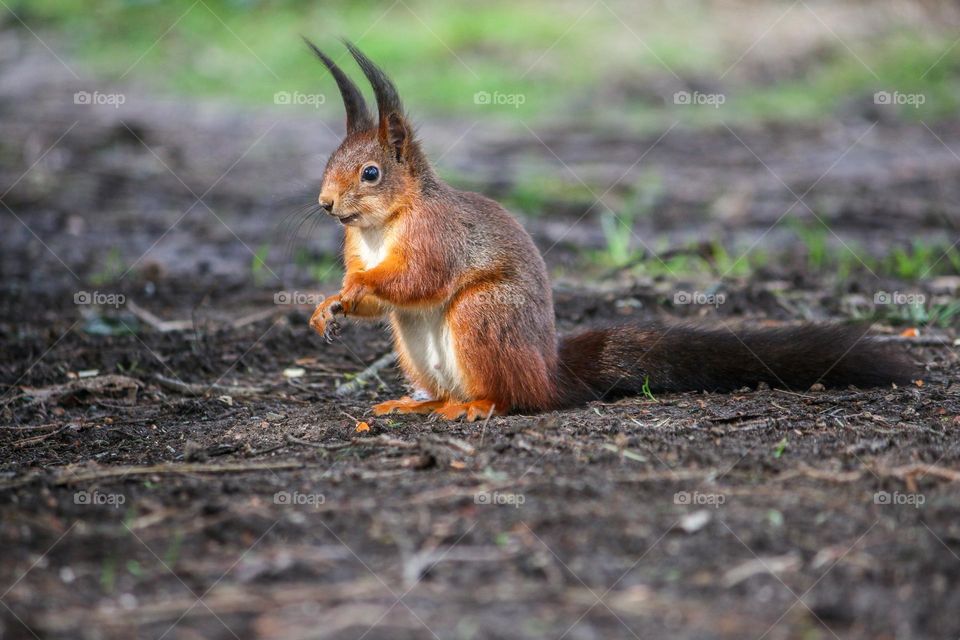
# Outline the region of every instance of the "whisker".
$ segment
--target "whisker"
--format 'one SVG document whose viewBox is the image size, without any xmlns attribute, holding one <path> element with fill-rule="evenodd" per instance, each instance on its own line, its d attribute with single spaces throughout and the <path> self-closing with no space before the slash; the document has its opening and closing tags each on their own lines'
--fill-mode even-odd
<svg viewBox="0 0 960 640">
<path fill-rule="evenodd" d="M 320 211 L 319 204 L 314 202 L 300 205 L 285 215 L 275 226 L 273 231 L 274 235 L 286 237 L 293 229 L 297 227 L 306 219 Z"/>
<path fill-rule="evenodd" d="M 314 219 L 318 218 L 319 207 L 314 208 L 310 208 L 298 214 L 295 224 L 288 225 L 288 231 L 285 235 L 286 241 L 285 259 L 288 261 L 292 258 L 295 251 L 301 238 L 301 231 L 306 223 Z"/>
</svg>

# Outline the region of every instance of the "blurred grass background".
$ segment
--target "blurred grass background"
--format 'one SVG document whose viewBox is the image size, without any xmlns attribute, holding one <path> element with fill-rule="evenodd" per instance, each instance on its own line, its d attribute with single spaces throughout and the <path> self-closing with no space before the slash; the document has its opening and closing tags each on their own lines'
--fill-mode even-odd
<svg viewBox="0 0 960 640">
<path fill-rule="evenodd" d="M 950 2 L 630 2 L 622 0 L 571 2 L 454 1 L 441 3 L 418 0 L 305 2 L 290 0 L 18 0 L 9 5 L 25 23 L 55 32 L 78 59 L 108 79 L 138 80 L 166 92 L 271 105 L 276 92 L 332 93 L 330 80 L 306 51 L 298 35 L 307 35 L 347 66 L 348 58 L 337 37 L 351 38 L 394 76 L 410 108 L 422 116 L 456 115 L 479 111 L 510 117 L 625 123 L 635 129 L 655 129 L 678 117 L 672 94 L 679 90 L 725 95 L 723 109 L 707 105 L 682 108 L 681 118 L 689 126 L 783 120 L 802 121 L 835 115 L 852 105 L 871 102 L 876 90 L 924 94 L 925 104 L 897 108 L 905 119 L 934 119 L 954 113 L 960 102 L 960 47 L 956 46 L 956 8 Z M 477 105 L 473 95 L 482 91 L 524 96 L 522 104 Z M 340 118 L 339 100 L 328 100 L 319 108 L 330 118 Z"/>
<path fill-rule="evenodd" d="M 829 1 L 688 0 L 684 2 L 609 0 L 510 1 L 332 0 L 321 2 L 274 0 L 3 0 L 16 16 L 0 11 L 0 18 L 53 44 L 51 51 L 101 78 L 104 84 L 145 89 L 142 94 L 218 101 L 255 110 L 274 109 L 278 92 L 325 95 L 318 113 L 332 124 L 343 120 L 342 105 L 328 73 L 310 54 L 298 36 L 308 36 L 358 79 L 361 75 L 338 38 L 351 38 L 392 76 L 416 122 L 447 120 L 453 133 L 482 121 L 477 130 L 496 132 L 508 147 L 514 139 L 533 143 L 535 154 L 518 146 L 508 182 L 488 175 L 479 184 L 474 164 L 440 166 L 444 177 L 459 187 L 483 190 L 519 215 L 544 227 L 557 218 L 598 223 L 600 239 L 577 247 L 569 271 L 600 277 L 626 272 L 654 279 L 685 277 L 720 280 L 764 272 L 783 275 L 785 263 L 845 287 L 850 276 L 888 277 L 911 282 L 960 274 L 955 226 L 935 184 L 921 193 L 931 227 L 896 238 L 846 232 L 843 241 L 818 219 L 799 210 L 776 224 L 785 232 L 777 243 L 765 234 L 757 247 L 743 230 L 750 220 L 718 224 L 704 247 L 667 231 L 693 231 L 714 220 L 724 198 L 744 209 L 754 196 L 749 185 L 718 183 L 705 204 L 677 196 L 681 188 L 651 166 L 608 187 L 624 168 L 596 151 L 621 138 L 656 138 L 668 130 L 716 127 L 749 165 L 754 160 L 723 127 L 770 127 L 791 122 L 787 139 L 810 134 L 843 139 L 844 126 L 913 124 L 939 152 L 944 144 L 933 132 L 939 120 L 948 128 L 960 105 L 960 5 L 945 0 Z M 584 172 L 584 183 L 558 168 L 539 146 L 534 129 L 589 157 L 598 175 Z M 943 307 L 916 305 L 894 320 L 916 324 L 957 322 L 960 306 L 949 302 Z M 336 255 L 302 249 L 292 261 L 315 281 L 336 274 Z M 259 246 L 249 265 L 254 282 L 268 281 L 269 242 Z M 666 202 L 696 212 L 665 230 L 655 216 Z M 722 106 L 676 104 L 676 92 L 723 97 Z M 876 92 L 921 96 L 923 104 L 877 105 Z M 823 217 L 842 222 L 841 202 L 813 202 Z M 123 271 L 121 257 L 103 266 L 104 283 Z M 478 103 L 476 94 L 510 96 L 506 103 Z M 788 157 L 787 161 L 801 176 L 811 159 Z M 841 194 L 855 207 L 874 206 L 853 193 Z M 635 228 L 652 230 L 640 246 Z M 716 163 L 732 162 L 735 155 L 720 153 Z"/>
</svg>

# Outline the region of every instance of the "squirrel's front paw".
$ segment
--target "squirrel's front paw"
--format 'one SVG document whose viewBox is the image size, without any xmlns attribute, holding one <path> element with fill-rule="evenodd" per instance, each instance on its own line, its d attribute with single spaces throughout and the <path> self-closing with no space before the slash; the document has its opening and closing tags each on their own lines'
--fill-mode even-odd
<svg viewBox="0 0 960 640">
<path fill-rule="evenodd" d="M 365 297 L 369 292 L 368 288 L 362 277 L 358 272 L 347 276 L 338 298 L 342 301 L 342 305 L 345 310 L 354 310 L 359 304 L 361 299 Z"/>
<path fill-rule="evenodd" d="M 339 324 L 336 319 L 336 314 L 343 314 L 344 310 L 343 305 L 337 295 L 327 299 L 316 307 L 311 317 L 309 324 L 316 332 L 325 338 L 328 342 L 339 333 Z"/>
</svg>

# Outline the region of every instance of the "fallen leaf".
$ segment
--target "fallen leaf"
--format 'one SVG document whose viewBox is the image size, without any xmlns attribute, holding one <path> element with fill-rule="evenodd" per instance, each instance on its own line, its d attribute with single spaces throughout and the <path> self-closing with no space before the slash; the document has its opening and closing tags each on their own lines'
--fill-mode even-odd
<svg viewBox="0 0 960 640">
<path fill-rule="evenodd" d="M 358 422 L 355 428 L 355 432 L 360 433 L 369 431 L 370 427 L 368 423 L 364 422 Z"/>
<path fill-rule="evenodd" d="M 299 367 L 292 367 L 284 370 L 283 373 L 284 377 L 293 379 L 294 378 L 298 378 L 304 376 L 306 372 L 305 368 Z"/>
<path fill-rule="evenodd" d="M 918 337 L 919 333 L 918 328 L 913 327 L 903 330 L 900 334 L 901 337 Z"/>
</svg>

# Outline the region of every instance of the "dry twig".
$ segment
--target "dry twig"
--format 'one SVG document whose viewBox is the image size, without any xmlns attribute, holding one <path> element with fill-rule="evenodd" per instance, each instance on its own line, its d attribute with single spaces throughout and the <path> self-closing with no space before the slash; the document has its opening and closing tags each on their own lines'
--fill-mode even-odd
<svg viewBox="0 0 960 640">
<path fill-rule="evenodd" d="M 266 394 L 269 390 L 262 387 L 234 386 L 217 384 L 189 383 L 167 377 L 156 373 L 153 378 L 163 387 L 169 390 L 191 396 L 205 396 L 212 392 L 240 397 L 256 396 Z"/>
<path fill-rule="evenodd" d="M 346 396 L 351 395 L 359 391 L 372 378 L 378 377 L 380 371 L 393 365 L 396 361 L 396 354 L 392 351 L 379 358 L 365 369 L 354 376 L 351 380 L 340 385 L 334 390 L 337 396 Z"/>
</svg>

